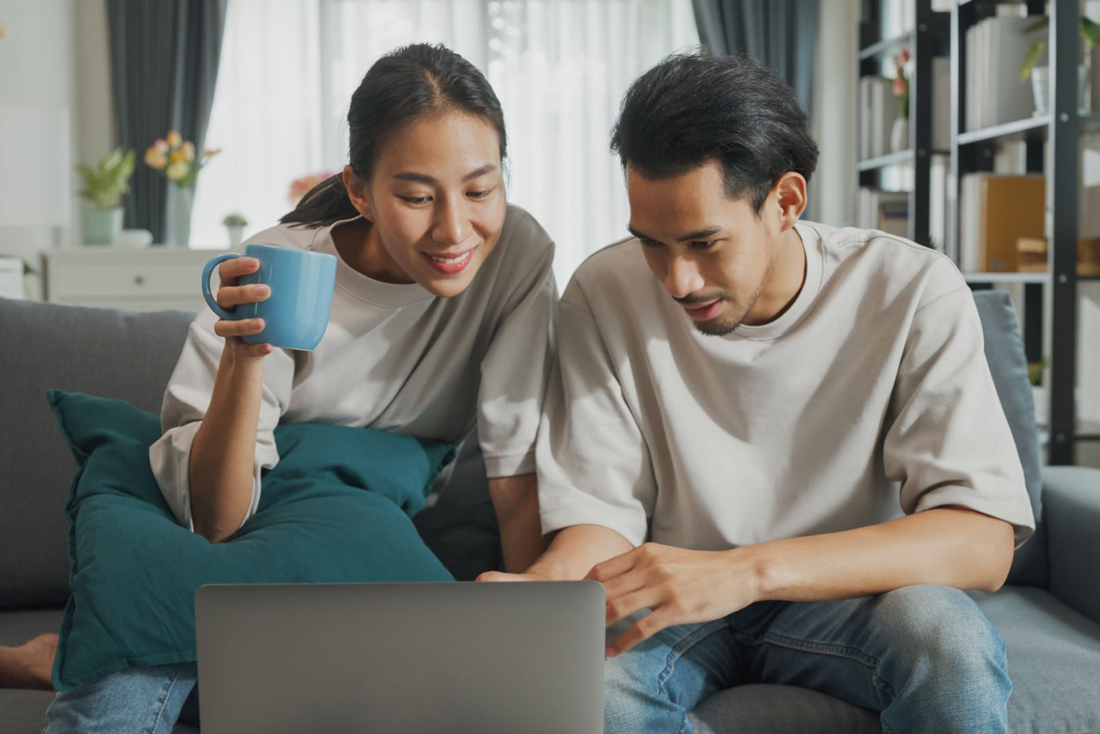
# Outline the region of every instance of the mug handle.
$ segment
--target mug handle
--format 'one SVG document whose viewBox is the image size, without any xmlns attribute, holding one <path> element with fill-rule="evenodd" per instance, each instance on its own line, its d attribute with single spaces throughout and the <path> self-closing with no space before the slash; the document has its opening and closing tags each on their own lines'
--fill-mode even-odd
<svg viewBox="0 0 1100 734">
<path fill-rule="evenodd" d="M 224 253 L 211 259 L 206 265 L 202 274 L 202 280 L 201 284 L 203 297 L 210 308 L 213 312 L 223 319 L 232 320 L 236 318 L 235 309 L 229 310 L 222 308 L 216 301 L 211 291 L 210 284 L 210 277 L 214 269 L 222 262 L 243 256 L 237 253 Z"/>
</svg>

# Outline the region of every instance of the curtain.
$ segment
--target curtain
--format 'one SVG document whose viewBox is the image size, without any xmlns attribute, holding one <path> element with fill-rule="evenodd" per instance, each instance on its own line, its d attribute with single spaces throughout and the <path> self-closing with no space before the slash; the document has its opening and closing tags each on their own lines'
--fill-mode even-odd
<svg viewBox="0 0 1100 734">
<path fill-rule="evenodd" d="M 794 88 L 805 110 L 812 111 L 814 67 L 818 28 L 819 0 L 692 0 L 701 41 L 715 55 L 744 54 L 771 68 Z"/>
<path fill-rule="evenodd" d="M 219 221 L 230 211 L 239 211 L 249 222 L 248 233 L 270 227 L 291 207 L 287 197 L 291 181 L 304 175 L 342 169 L 347 157 L 346 111 L 351 96 L 367 69 L 379 56 L 400 45 L 421 41 L 447 44 L 484 72 L 502 102 L 509 138 L 508 200 L 529 210 L 557 242 L 555 270 L 562 287 L 584 256 L 624 235 L 629 214 L 621 170 L 609 149 L 610 132 L 622 96 L 634 78 L 671 52 L 699 44 L 690 0 L 297 0 L 272 4 L 263 0 L 234 0 L 229 7 L 218 86 L 207 141 L 224 152 L 199 176 L 192 237 L 194 247 L 226 247 L 227 235 Z"/>
<path fill-rule="evenodd" d="M 176 216 L 170 205 L 168 183 L 162 174 L 140 163 L 143 151 L 170 130 L 177 130 L 202 152 L 213 99 L 226 15 L 226 0 L 108 0 L 112 79 L 119 145 L 136 149 L 138 159 L 126 204 L 127 226 L 151 230 L 155 242 L 164 242 L 169 217 Z"/>
</svg>

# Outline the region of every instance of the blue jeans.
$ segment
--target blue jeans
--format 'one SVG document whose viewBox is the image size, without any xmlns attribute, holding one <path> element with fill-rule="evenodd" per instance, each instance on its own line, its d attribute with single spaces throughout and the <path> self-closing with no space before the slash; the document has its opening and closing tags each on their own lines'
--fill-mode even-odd
<svg viewBox="0 0 1100 734">
<path fill-rule="evenodd" d="M 183 712 L 184 721 L 197 722 L 197 700 L 194 694 L 197 678 L 196 666 L 191 664 L 150 667 L 132 667 L 87 685 L 58 694 L 47 711 L 47 726 L 43 734 L 169 734 Z"/>
<path fill-rule="evenodd" d="M 717 621 L 668 628 L 628 652 L 606 662 L 605 734 L 663 732 L 685 734 L 693 730 L 686 713 L 715 692 L 744 683 L 775 683 L 814 689 L 881 714 L 882 729 L 888 733 L 928 732 L 938 734 L 1007 732 L 1007 701 L 1011 690 L 1003 641 L 968 595 L 944 586 L 912 586 L 876 596 L 833 602 L 760 602 Z M 626 630 L 638 617 L 620 622 L 607 632 L 609 641 Z"/>
</svg>

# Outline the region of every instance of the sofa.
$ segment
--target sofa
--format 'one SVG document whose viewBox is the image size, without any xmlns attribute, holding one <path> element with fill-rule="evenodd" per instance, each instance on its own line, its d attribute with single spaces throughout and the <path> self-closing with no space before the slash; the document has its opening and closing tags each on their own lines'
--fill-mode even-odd
<svg viewBox="0 0 1100 734">
<path fill-rule="evenodd" d="M 67 593 L 66 523 L 62 511 L 76 466 L 45 400 L 46 389 L 55 388 L 125 399 L 146 410 L 158 412 L 163 391 L 179 353 L 191 315 L 175 312 L 133 313 L 0 299 L 0 645 L 17 644 L 36 634 L 58 629 Z M 986 353 L 1022 459 L 1040 529 L 1018 552 L 1007 585 L 995 594 L 972 594 L 1005 639 L 1014 687 L 1009 708 L 1011 730 L 1018 733 L 1086 734 L 1100 729 L 1100 470 L 1077 467 L 1040 467 L 1034 412 L 1016 317 L 1006 294 L 993 292 L 975 293 L 986 336 Z M 817 692 L 783 686 L 762 684 L 741 686 L 712 696 L 691 714 L 698 733 L 761 732 L 879 732 L 878 715 Z M 475 451 L 460 450 L 449 488 L 415 518 L 426 543 L 460 580 L 500 565 L 495 518 L 484 485 L 484 469 Z M 52 693 L 0 689 L 0 734 L 40 732 Z M 183 721 L 175 732 L 194 732 L 198 729 Z"/>
</svg>

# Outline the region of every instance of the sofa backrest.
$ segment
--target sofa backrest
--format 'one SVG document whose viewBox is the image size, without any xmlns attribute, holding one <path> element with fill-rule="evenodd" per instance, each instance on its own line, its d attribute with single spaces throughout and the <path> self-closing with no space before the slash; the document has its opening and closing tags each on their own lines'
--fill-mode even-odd
<svg viewBox="0 0 1100 734">
<path fill-rule="evenodd" d="M 1007 582 L 1045 587 L 1049 579 L 1045 530 L 1041 521 L 1041 495 L 1042 485 L 1040 451 L 1033 396 L 1028 377 L 1028 368 L 1016 313 L 1009 295 L 1003 291 L 976 291 L 974 296 L 983 328 L 985 352 L 996 388 L 1013 435 L 1023 468 L 1024 475 L 1034 514 L 1039 523 L 1035 534 L 1017 552 Z"/>
<path fill-rule="evenodd" d="M 159 414 L 163 392 L 180 353 L 192 315 L 178 312 L 138 313 L 70 307 L 0 298 L 0 608 L 22 606 L 52 606 L 64 603 L 68 595 L 67 524 L 63 512 L 75 470 L 75 460 L 61 436 L 46 398 L 46 390 L 53 388 L 124 399 L 141 408 Z"/>
</svg>

